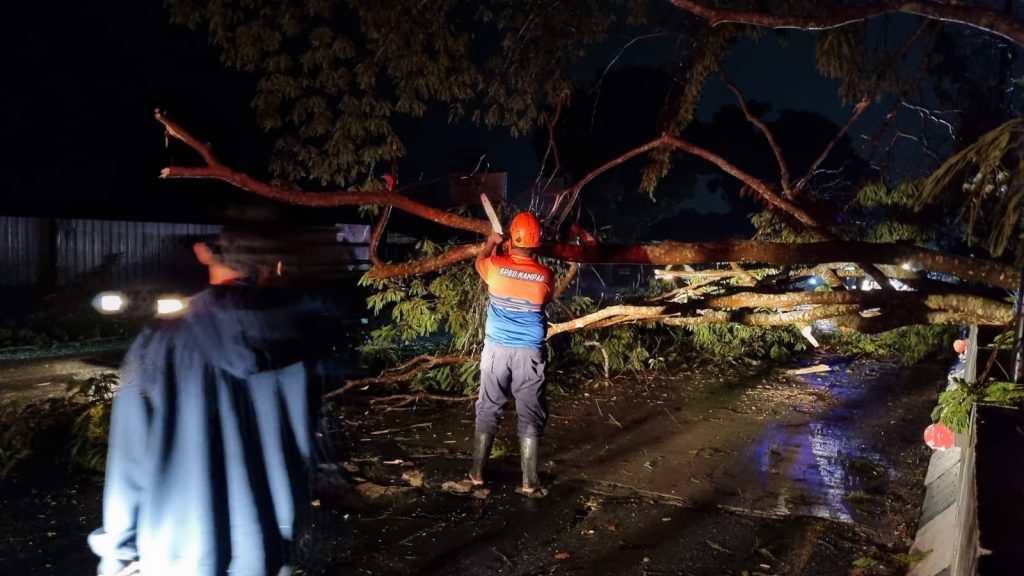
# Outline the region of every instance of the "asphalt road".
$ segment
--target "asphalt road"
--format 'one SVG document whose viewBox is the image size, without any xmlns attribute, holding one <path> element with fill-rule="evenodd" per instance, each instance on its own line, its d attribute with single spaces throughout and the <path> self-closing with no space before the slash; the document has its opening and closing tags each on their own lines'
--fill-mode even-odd
<svg viewBox="0 0 1024 576">
<path fill-rule="evenodd" d="M 507 414 L 496 444 L 501 449 L 489 470 L 489 493 L 476 496 L 449 494 L 444 483 L 465 478 L 472 436 L 471 403 L 390 407 L 354 396 L 329 407 L 322 447 L 329 462 L 344 462 L 365 501 L 359 507 L 345 497 L 344 482 L 326 468 L 318 478 L 312 510 L 314 533 L 306 543 L 308 574 L 437 575 L 471 574 L 708 575 L 886 576 L 907 573 L 897 556 L 907 551 L 919 517 L 929 449 L 919 440 L 944 373 L 938 366 L 905 368 L 861 360 L 851 365 L 836 361 L 829 373 L 801 376 L 740 370 L 726 366 L 696 368 L 652 378 L 623 376 L 610 383 L 594 383 L 552 400 L 550 425 L 543 442 L 543 477 L 552 491 L 547 499 L 527 500 L 513 492 L 519 476 L 514 413 Z M 0 533 L 17 537 L 0 539 L 0 564 L 11 573 L 73 576 L 94 574 L 94 559 L 84 544 L 88 532 L 98 526 L 102 486 L 98 475 L 61 472 L 43 458 L 0 486 Z M 14 397 L 63 394 L 59 382 L 110 370 L 118 355 L 109 356 L 0 363 L 0 393 Z"/>
<path fill-rule="evenodd" d="M 105 372 L 116 371 L 124 352 L 116 351 L 57 358 L 41 358 L 21 360 L 0 360 L 0 405 L 14 402 L 19 403 L 26 403 L 66 395 L 66 384 L 75 380 L 87 379 Z"/>
</svg>

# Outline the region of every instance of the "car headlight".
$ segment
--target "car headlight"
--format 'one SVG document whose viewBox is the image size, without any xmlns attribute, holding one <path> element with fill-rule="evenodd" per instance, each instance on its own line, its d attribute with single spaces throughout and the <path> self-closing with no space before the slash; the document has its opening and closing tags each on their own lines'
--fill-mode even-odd
<svg viewBox="0 0 1024 576">
<path fill-rule="evenodd" d="M 165 296 L 157 299 L 156 308 L 156 314 L 159 316 L 170 316 L 178 314 L 185 310 L 187 306 L 187 300 L 183 298 L 175 296 Z"/>
<path fill-rule="evenodd" d="M 123 312 L 127 305 L 127 299 L 124 294 L 118 292 L 108 291 L 99 294 L 95 296 L 92 302 L 92 306 L 99 312 L 103 314 L 117 314 Z"/>
</svg>

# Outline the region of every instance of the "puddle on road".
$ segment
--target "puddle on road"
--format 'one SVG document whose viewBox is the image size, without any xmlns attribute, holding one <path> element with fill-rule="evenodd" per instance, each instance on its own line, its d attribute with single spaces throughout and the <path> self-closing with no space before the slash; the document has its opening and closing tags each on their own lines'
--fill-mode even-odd
<svg viewBox="0 0 1024 576">
<path fill-rule="evenodd" d="M 774 422 L 755 438 L 745 457 L 730 463 L 716 474 L 716 484 L 728 492 L 731 484 L 735 492 L 722 504 L 779 515 L 804 515 L 843 521 L 853 521 L 855 512 L 848 495 L 865 494 L 868 488 L 863 468 L 886 471 L 891 475 L 894 467 L 879 450 L 885 439 L 864 428 L 865 416 L 885 410 L 888 397 L 901 389 L 896 385 L 903 375 L 897 369 L 884 366 L 859 364 L 857 370 L 851 370 L 846 364 L 836 363 L 830 372 L 796 377 L 820 398 L 815 406 L 794 405 L 794 409 L 807 417 L 793 422 Z"/>
</svg>

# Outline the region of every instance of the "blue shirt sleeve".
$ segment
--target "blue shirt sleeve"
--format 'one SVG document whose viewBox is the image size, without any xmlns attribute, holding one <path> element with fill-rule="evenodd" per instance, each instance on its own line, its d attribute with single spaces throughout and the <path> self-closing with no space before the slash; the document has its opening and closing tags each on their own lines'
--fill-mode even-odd
<svg viewBox="0 0 1024 576">
<path fill-rule="evenodd" d="M 146 471 L 148 467 L 146 457 L 152 411 L 146 391 L 163 375 L 165 355 L 156 349 L 164 346 L 153 346 L 154 333 L 147 331 L 138 338 L 126 356 L 122 369 L 122 383 L 114 397 L 111 416 L 103 506 L 103 526 L 88 537 L 89 546 L 100 557 L 99 572 L 101 576 L 115 574 L 139 558 L 136 541 L 139 504 L 145 485 Z"/>
</svg>

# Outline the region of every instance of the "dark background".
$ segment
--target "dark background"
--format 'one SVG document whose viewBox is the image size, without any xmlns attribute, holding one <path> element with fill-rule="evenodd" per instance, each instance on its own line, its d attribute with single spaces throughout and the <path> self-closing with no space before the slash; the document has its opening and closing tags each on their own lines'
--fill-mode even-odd
<svg viewBox="0 0 1024 576">
<path fill-rule="evenodd" d="M 254 78 L 222 67 L 205 34 L 170 24 L 161 2 L 117 0 L 103 3 L 7 2 L 0 7 L 0 41 L 8 58 L 0 101 L 0 124 L 4 137 L 0 186 L 0 214 L 198 222 L 220 220 L 226 206 L 253 201 L 253 197 L 219 181 L 159 181 L 159 170 L 166 165 L 198 163 L 198 156 L 178 142 L 165 149 L 162 127 L 152 117 L 158 106 L 201 139 L 213 143 L 215 152 L 229 165 L 265 179 L 272 139 L 257 128 L 250 102 L 254 89 Z M 403 120 L 397 126 L 409 152 L 399 165 L 403 180 L 440 178 L 442 183 L 417 193 L 426 202 L 445 206 L 447 173 L 462 170 L 485 152 L 482 168 L 509 172 L 509 198 L 520 197 L 540 166 L 530 138 L 512 139 L 505 130 L 447 124 L 442 113 L 430 113 L 425 119 Z M 813 34 L 770 34 L 758 41 L 744 41 L 725 64 L 732 78 L 751 102 L 765 102 L 769 122 L 786 109 L 811 111 L 840 125 L 850 113 L 835 96 L 835 83 L 822 78 L 814 69 Z M 685 205 L 686 211 L 654 230 L 665 237 L 694 240 L 749 234 L 748 214 L 757 207 L 734 198 L 707 176 L 701 176 Z M 671 41 L 653 40 L 636 44 L 617 61 L 616 70 L 628 66 L 667 67 Z M 579 85 L 588 86 L 625 41 L 614 38 L 574 69 Z M 709 122 L 722 107 L 734 105 L 733 96 L 712 79 L 698 112 L 698 121 Z M 281 208 L 296 218 L 322 223 L 358 220 L 352 209 L 304 210 Z M 875 120 L 870 110 L 859 125 Z M 609 159 L 593 158 L 593 167 Z"/>
</svg>

